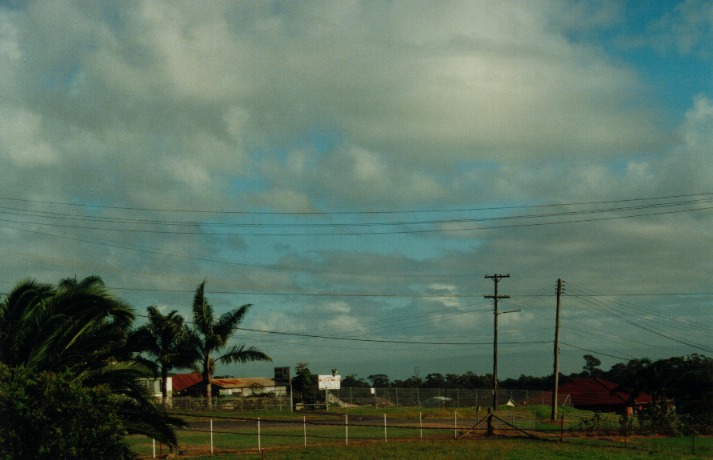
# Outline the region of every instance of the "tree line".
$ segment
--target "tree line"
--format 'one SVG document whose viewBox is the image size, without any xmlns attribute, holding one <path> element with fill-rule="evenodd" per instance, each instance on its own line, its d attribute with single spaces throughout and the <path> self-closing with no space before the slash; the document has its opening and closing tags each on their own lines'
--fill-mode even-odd
<svg viewBox="0 0 713 460">
<path fill-rule="evenodd" d="M 147 307 L 148 321 L 144 326 L 134 327 L 136 315 L 132 307 L 108 292 L 100 277 L 91 276 L 80 280 L 73 278 L 62 279 L 56 286 L 27 279 L 17 284 L 0 302 L 0 457 L 5 459 L 106 458 L 134 458 L 124 439 L 126 434 L 142 434 L 174 448 L 177 444 L 175 428 L 185 426 L 184 420 L 167 413 L 164 405 L 156 401 L 142 380 L 157 375 L 162 376 L 162 394 L 166 397 L 166 378 L 172 368 L 191 368 L 201 373 L 205 395 L 210 397 L 212 376 L 218 363 L 244 362 L 271 359 L 268 355 L 254 347 L 227 345 L 250 308 L 249 304 L 217 316 L 205 296 L 205 280 L 194 292 L 191 326 L 174 310 L 164 315 L 157 306 Z"/>
<path fill-rule="evenodd" d="M 608 370 L 601 369 L 601 360 L 590 354 L 583 356 L 585 364 L 580 372 L 559 375 L 559 384 L 565 384 L 577 378 L 593 377 L 617 383 L 619 390 L 635 397 L 642 393 L 650 394 L 655 403 L 671 402 L 679 413 L 707 415 L 713 420 L 713 359 L 699 354 L 655 360 L 647 358 L 632 359 L 625 363 L 616 363 Z M 423 378 L 417 375 L 401 380 L 390 380 L 387 374 L 373 374 L 361 379 L 357 374 L 349 374 L 341 381 L 342 387 L 371 387 L 477 389 L 492 389 L 492 374 L 479 375 L 470 371 L 463 374 L 452 374 L 430 373 Z M 498 385 L 500 389 L 553 391 L 554 386 L 553 375 L 538 377 L 522 374 L 519 378 L 510 378 L 499 381 Z M 298 376 L 305 373 L 305 365 L 298 366 Z"/>
</svg>

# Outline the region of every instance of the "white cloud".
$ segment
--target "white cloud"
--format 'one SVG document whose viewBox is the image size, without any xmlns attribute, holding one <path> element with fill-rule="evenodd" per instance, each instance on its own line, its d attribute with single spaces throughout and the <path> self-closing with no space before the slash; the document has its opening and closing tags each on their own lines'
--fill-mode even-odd
<svg viewBox="0 0 713 460">
<path fill-rule="evenodd" d="M 692 107 L 686 114 L 685 119 L 680 128 L 680 143 L 669 157 L 661 165 L 662 174 L 661 187 L 670 190 L 676 190 L 697 193 L 709 190 L 713 187 L 713 157 L 711 153 L 713 149 L 713 103 L 710 98 L 704 95 L 698 95 L 695 99 Z"/>
<path fill-rule="evenodd" d="M 44 135 L 41 115 L 14 107 L 0 106 L 0 159 L 4 158 L 7 170 L 13 167 L 23 168 L 36 167 L 45 167 L 58 163 L 60 157 L 50 142 L 43 141 Z"/>
<path fill-rule="evenodd" d="M 278 222 L 291 230 L 294 223 L 377 222 L 384 216 L 338 215 L 329 212 L 461 208 L 586 201 L 707 192 L 713 184 L 713 105 L 708 94 L 698 95 L 676 134 L 662 132 L 657 125 L 661 111 L 634 62 L 614 60 L 597 36 L 625 24 L 620 2 L 501 1 L 378 2 L 368 1 L 238 2 L 146 1 L 119 5 L 62 0 L 0 10 L 0 154 L 4 192 L 18 198 L 134 208 L 300 212 L 327 211 L 321 216 L 149 213 L 126 209 L 61 207 L 33 203 L 32 211 L 69 213 L 59 227 L 19 224 L 20 217 L 4 215 L 13 263 L 0 272 L 6 282 L 31 274 L 61 277 L 72 271 L 99 272 L 117 285 L 193 289 L 204 276 L 216 290 L 373 293 L 377 296 L 318 301 L 306 295 L 262 297 L 255 302 L 269 306 L 254 316 L 260 329 L 304 331 L 313 328 L 410 337 L 489 335 L 492 315 L 456 315 L 458 308 L 469 312 L 471 296 L 489 293 L 491 286 L 467 274 L 513 270 L 512 287 L 525 280 L 539 287 L 561 276 L 598 288 L 625 290 L 633 286 L 655 289 L 668 285 L 705 286 L 711 263 L 700 248 L 712 245 L 706 212 L 576 224 L 424 234 L 305 237 L 119 232 L 120 223 L 72 222 L 78 212 L 109 219 L 176 221 L 221 221 L 221 232 L 254 232 L 247 224 Z M 676 44 L 683 52 L 704 54 L 706 15 L 698 19 L 687 11 L 705 12 L 706 3 L 684 2 L 679 15 L 662 21 L 680 26 Z M 188 308 L 191 296 L 160 291 L 135 296 L 150 303 Z M 515 326 L 536 319 L 530 311 L 506 319 Z M 434 218 L 432 213 L 390 216 L 396 221 Z M 458 217 L 488 217 L 488 212 L 458 213 Z M 215 303 L 226 306 L 239 302 L 229 296 Z M 292 348 L 272 337 L 280 350 Z M 442 298 L 418 297 L 433 291 Z"/>
</svg>

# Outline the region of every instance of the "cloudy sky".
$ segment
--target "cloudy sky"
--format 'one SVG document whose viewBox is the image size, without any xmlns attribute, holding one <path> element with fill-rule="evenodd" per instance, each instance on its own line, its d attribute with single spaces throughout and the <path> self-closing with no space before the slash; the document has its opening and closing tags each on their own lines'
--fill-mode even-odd
<svg viewBox="0 0 713 460">
<path fill-rule="evenodd" d="M 273 367 L 307 362 L 314 373 L 387 374 L 393 379 L 432 373 L 492 372 L 493 327 L 493 281 L 484 275 L 510 274 L 499 282 L 499 330 L 499 377 L 552 373 L 556 279 L 563 278 L 561 368 L 566 373 L 582 370 L 584 353 L 598 356 L 604 367 L 633 358 L 713 354 L 713 3 L 705 1 L 289 1 L 212 2 L 172 1 L 88 2 L 84 1 L 2 2 L 0 20 L 0 293 L 28 276 L 46 282 L 95 274 L 142 315 L 151 303 L 189 316 L 193 290 L 205 278 L 208 299 L 220 313 L 249 302 L 254 305 L 235 340 L 260 347 L 274 358 L 274 363 L 222 367 L 218 374 L 270 375 Z"/>
</svg>

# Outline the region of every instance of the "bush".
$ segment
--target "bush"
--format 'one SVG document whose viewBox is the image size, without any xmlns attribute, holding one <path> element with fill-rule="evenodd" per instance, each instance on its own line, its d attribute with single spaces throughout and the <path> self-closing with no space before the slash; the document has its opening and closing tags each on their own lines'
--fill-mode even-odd
<svg viewBox="0 0 713 460">
<path fill-rule="evenodd" d="M 668 406 L 665 404 L 661 403 L 651 405 L 645 408 L 638 413 L 638 420 L 640 425 L 643 430 L 649 430 L 657 434 L 676 435 L 682 434 L 683 428 L 683 424 L 680 418 L 677 414 L 674 408 Z"/>
<path fill-rule="evenodd" d="M 55 374 L 49 372 L 33 373 L 23 368 L 9 368 L 0 364 L 0 458 L 9 460 L 20 459 L 82 459 L 97 458 L 126 459 L 135 457 L 124 441 L 125 430 L 111 401 L 111 393 L 104 387 L 86 388 L 69 373 Z"/>
</svg>

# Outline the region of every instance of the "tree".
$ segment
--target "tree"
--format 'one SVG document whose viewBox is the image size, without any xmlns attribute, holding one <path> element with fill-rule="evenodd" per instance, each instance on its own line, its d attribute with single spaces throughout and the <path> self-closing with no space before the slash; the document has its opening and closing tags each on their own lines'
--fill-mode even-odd
<svg viewBox="0 0 713 460">
<path fill-rule="evenodd" d="M 57 375 L 48 371 L 36 373 L 23 367 L 10 368 L 0 363 L 0 457 L 10 460 L 17 459 L 101 458 L 122 459 L 135 458 L 124 440 L 125 428 L 114 404 L 112 394 L 106 386 L 86 387 L 69 370 Z"/>
<path fill-rule="evenodd" d="M 181 419 L 170 416 L 156 404 L 139 379 L 147 375 L 148 369 L 134 358 L 127 344 L 130 327 L 134 318 L 133 309 L 127 304 L 108 293 L 100 277 L 92 276 L 81 280 L 73 279 L 62 279 L 56 287 L 31 280 L 22 281 L 13 288 L 0 305 L 0 362 L 12 368 L 23 367 L 34 373 L 45 371 L 57 374 L 69 372 L 78 383 L 87 388 L 107 387 L 111 394 L 111 399 L 126 431 L 152 437 L 170 446 L 178 444 L 173 426 L 185 425 Z"/>
<path fill-rule="evenodd" d="M 315 377 L 310 370 L 307 362 L 301 362 L 296 365 L 295 377 L 292 378 L 291 383 L 293 392 L 303 404 L 314 404 L 316 400 L 315 396 L 317 388 Z"/>
<path fill-rule="evenodd" d="M 441 388 L 445 387 L 446 381 L 444 377 L 441 373 L 431 373 L 425 376 L 424 387 L 429 388 Z"/>
<path fill-rule="evenodd" d="M 385 388 L 390 386 L 390 382 L 389 377 L 385 374 L 376 374 L 370 375 L 366 379 L 370 381 L 372 387 Z"/>
<path fill-rule="evenodd" d="M 162 399 L 165 404 L 167 397 L 167 391 L 166 384 L 169 372 L 175 368 L 187 368 L 192 366 L 198 358 L 195 349 L 191 348 L 190 331 L 184 323 L 184 318 L 174 310 L 164 316 L 155 305 L 147 307 L 148 323 L 131 333 L 130 339 L 140 351 L 147 354 L 155 359 L 160 374 Z"/>
<path fill-rule="evenodd" d="M 585 365 L 583 369 L 589 377 L 601 376 L 603 372 L 599 368 L 601 361 L 597 358 L 590 354 L 582 356 L 585 360 Z"/>
<path fill-rule="evenodd" d="M 341 385 L 344 387 L 369 387 L 369 383 L 363 379 L 359 378 L 357 374 L 350 374 L 341 381 Z"/>
<path fill-rule="evenodd" d="M 480 376 L 476 374 L 472 371 L 468 371 L 459 377 L 459 381 L 463 388 L 475 389 L 476 388 L 488 388 L 490 384 L 490 380 L 485 376 Z"/>
<path fill-rule="evenodd" d="M 392 383 L 395 387 L 414 388 L 422 387 L 423 381 L 420 377 L 416 376 L 412 376 L 404 380 L 396 380 Z"/>
<path fill-rule="evenodd" d="M 85 370 L 105 365 L 109 360 L 127 356 L 123 347 L 129 326 L 134 319 L 133 309 L 107 292 L 100 277 L 93 276 L 82 280 L 66 279 L 60 281 L 57 288 L 30 280 L 23 281 L 14 287 L 0 307 L 0 361 L 10 366 L 23 365 L 35 371 L 45 370 L 54 371 L 69 367 Z"/>
<path fill-rule="evenodd" d="M 197 287 L 194 297 L 192 310 L 194 326 L 192 332 L 192 346 L 200 367 L 206 396 L 209 402 L 212 396 L 212 376 L 217 362 L 224 363 L 263 361 L 273 361 L 270 357 L 255 347 L 247 347 L 243 345 L 228 347 L 222 355 L 216 357 L 212 356 L 224 349 L 244 318 L 252 305 L 247 304 L 222 314 L 216 321 L 213 307 L 207 300 L 204 294 L 205 280 Z"/>
</svg>

